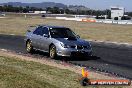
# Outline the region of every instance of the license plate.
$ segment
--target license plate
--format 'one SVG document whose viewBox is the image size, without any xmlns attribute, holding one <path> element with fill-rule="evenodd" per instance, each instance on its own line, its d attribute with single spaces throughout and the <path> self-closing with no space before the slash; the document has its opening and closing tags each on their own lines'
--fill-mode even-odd
<svg viewBox="0 0 132 88">
<path fill-rule="evenodd" d="M 84 51 L 79 51 L 76 53 L 81 53 L 82 54 L 86 52 Z"/>
</svg>

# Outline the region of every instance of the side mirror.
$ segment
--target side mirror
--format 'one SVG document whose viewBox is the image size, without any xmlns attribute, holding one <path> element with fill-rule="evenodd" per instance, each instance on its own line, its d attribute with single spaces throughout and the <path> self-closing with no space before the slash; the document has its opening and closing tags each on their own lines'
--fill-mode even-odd
<svg viewBox="0 0 132 88">
<path fill-rule="evenodd" d="M 37 27 L 32 25 L 30 26 L 28 27 Z"/>
<path fill-rule="evenodd" d="M 78 36 L 77 34 L 77 38 L 80 38 L 79 34 Z"/>
<path fill-rule="evenodd" d="M 48 38 L 50 36 L 47 34 L 43 34 L 43 36 Z"/>
<path fill-rule="evenodd" d="M 27 32 L 31 32 L 31 30 L 27 30 Z"/>
</svg>

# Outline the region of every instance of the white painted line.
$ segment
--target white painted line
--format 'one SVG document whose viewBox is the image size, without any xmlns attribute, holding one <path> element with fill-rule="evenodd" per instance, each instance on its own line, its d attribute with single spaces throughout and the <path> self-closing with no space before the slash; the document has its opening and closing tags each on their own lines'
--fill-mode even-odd
<svg viewBox="0 0 132 88">
<path fill-rule="evenodd" d="M 0 49 L 0 50 L 4 51 L 8 51 L 5 49 Z"/>
<path fill-rule="evenodd" d="M 16 35 L 14 34 L 8 34 L 11 35 Z"/>
<path fill-rule="evenodd" d="M 1 19 L 6 18 L 8 17 L 0 17 Z"/>
<path fill-rule="evenodd" d="M 14 34 L 8 34 L 0 33 L 2 35 L 16 35 Z"/>
<path fill-rule="evenodd" d="M 89 41 L 92 42 L 101 43 L 110 44 L 123 45 L 127 46 L 131 46 L 132 48 L 132 44 L 126 43 L 113 42 L 107 41 L 102 41 L 96 40 L 92 40 L 84 39 Z"/>
</svg>

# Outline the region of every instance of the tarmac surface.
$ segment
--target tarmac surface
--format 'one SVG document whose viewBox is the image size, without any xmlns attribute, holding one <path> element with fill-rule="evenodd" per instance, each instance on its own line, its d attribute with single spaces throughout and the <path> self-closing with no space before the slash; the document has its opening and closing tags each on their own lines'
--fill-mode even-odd
<svg viewBox="0 0 132 88">
<path fill-rule="evenodd" d="M 77 58 L 68 59 L 66 60 L 70 63 L 77 65 L 85 66 L 91 69 L 97 70 L 98 71 L 110 73 L 116 75 L 130 79 L 132 79 L 132 46 L 121 45 L 113 44 L 101 43 L 91 42 L 93 51 L 93 56 L 91 57 L 85 58 L 81 58 L 75 59 Z M 28 54 L 27 53 L 25 48 L 24 37 L 25 36 L 8 35 L 6 35 L 0 34 L 0 49 L 5 49 L 17 52 L 18 53 Z M 39 52 L 32 55 L 37 56 L 42 56 L 42 55 L 41 51 L 39 54 Z M 48 58 L 47 54 L 43 54 L 43 57 Z"/>
</svg>

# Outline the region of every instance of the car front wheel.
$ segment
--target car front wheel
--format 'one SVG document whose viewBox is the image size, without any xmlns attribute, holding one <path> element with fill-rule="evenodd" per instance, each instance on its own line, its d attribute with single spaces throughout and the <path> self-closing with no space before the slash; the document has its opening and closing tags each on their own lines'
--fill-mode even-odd
<svg viewBox="0 0 132 88">
<path fill-rule="evenodd" d="M 53 59 L 57 56 L 56 52 L 56 48 L 55 45 L 53 45 L 50 47 L 49 54 L 51 59 Z"/>
<path fill-rule="evenodd" d="M 26 45 L 26 49 L 28 53 L 32 53 L 33 51 L 33 47 L 31 43 L 31 41 L 27 41 Z"/>
</svg>

